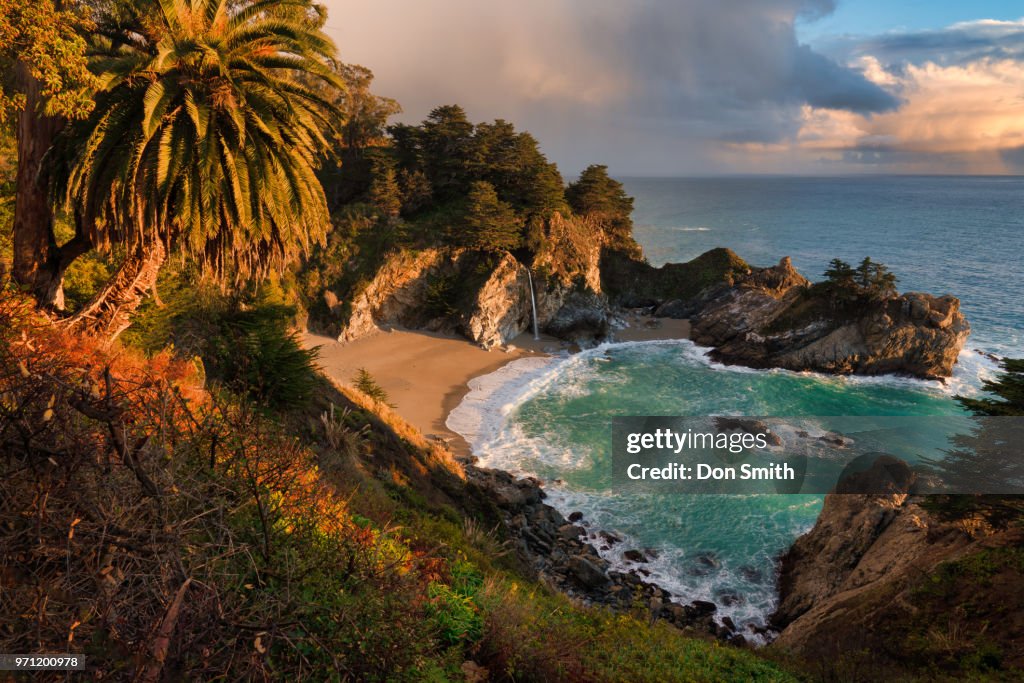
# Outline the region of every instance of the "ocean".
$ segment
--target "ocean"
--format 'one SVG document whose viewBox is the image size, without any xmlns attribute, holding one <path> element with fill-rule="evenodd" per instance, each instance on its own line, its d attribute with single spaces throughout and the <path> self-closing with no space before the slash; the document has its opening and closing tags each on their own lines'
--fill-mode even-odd
<svg viewBox="0 0 1024 683">
<path fill-rule="evenodd" d="M 771 265 L 787 254 L 807 277 L 818 280 L 830 259 L 838 257 L 855 264 L 865 256 L 884 263 L 900 278 L 899 290 L 958 295 L 973 330 L 951 380 L 943 383 L 892 377 L 846 378 L 775 370 L 758 371 L 712 363 L 703 349 L 687 341 L 608 344 L 573 355 L 522 359 L 471 383 L 469 396 L 449 415 L 448 426 L 465 436 L 483 465 L 541 477 L 552 503 L 564 513 L 581 510 L 591 532 L 602 528 L 625 539 L 601 554 L 620 570 L 632 567 L 620 554 L 627 548 L 647 548 L 654 559 L 642 567 L 681 601 L 712 600 L 739 625 L 762 626 L 775 606 L 776 559 L 798 536 L 813 526 L 822 503 L 821 495 L 735 495 L 623 494 L 610 485 L 610 418 L 617 415 L 745 415 L 818 416 L 961 415 L 954 395 L 975 393 L 996 368 L 989 354 L 1024 358 L 1024 177 L 865 177 L 831 178 L 748 177 L 703 179 L 629 179 L 623 182 L 635 200 L 635 235 L 652 264 L 686 261 L 714 247 L 729 247 L 755 266 Z"/>
</svg>

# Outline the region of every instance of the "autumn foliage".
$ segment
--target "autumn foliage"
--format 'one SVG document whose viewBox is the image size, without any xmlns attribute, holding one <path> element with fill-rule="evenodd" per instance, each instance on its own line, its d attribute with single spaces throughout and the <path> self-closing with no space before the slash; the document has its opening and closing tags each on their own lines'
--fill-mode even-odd
<svg viewBox="0 0 1024 683">
<path fill-rule="evenodd" d="M 0 294 L 0 571 L 0 652 L 83 652 L 98 678 L 278 678 L 282 674 L 319 680 L 331 675 L 371 679 L 413 668 L 437 643 L 423 614 L 429 583 L 444 574 L 444 562 L 411 551 L 397 533 L 351 513 L 346 502 L 319 473 L 316 452 L 241 400 L 203 390 L 198 365 L 163 352 L 148 359 L 125 350 L 110 354 L 54 328 L 22 299 Z"/>
</svg>

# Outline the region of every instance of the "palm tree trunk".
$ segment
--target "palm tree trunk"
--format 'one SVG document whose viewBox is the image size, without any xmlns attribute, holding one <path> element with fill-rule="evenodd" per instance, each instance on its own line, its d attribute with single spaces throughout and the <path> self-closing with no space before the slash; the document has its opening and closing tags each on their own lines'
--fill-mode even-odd
<svg viewBox="0 0 1024 683">
<path fill-rule="evenodd" d="M 105 286 L 79 311 L 65 321 L 68 328 L 81 333 L 99 338 L 109 345 L 131 324 L 131 317 L 154 287 L 161 267 L 166 259 L 166 248 L 157 240 L 130 251 L 119 269 Z"/>
</svg>

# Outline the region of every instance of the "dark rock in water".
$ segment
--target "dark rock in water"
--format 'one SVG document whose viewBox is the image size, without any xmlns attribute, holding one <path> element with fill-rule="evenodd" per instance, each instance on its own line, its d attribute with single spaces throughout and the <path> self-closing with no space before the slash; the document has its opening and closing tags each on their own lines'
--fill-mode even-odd
<svg viewBox="0 0 1024 683">
<path fill-rule="evenodd" d="M 839 448 L 845 448 L 847 444 L 847 440 L 841 435 L 830 433 L 818 437 L 818 440 L 829 445 Z"/>
<path fill-rule="evenodd" d="M 721 604 L 725 606 L 730 606 L 740 604 L 744 601 L 743 596 L 733 591 L 720 591 L 716 593 L 716 597 Z"/>
<path fill-rule="evenodd" d="M 583 586 L 591 589 L 606 586 L 609 582 L 609 578 L 599 567 L 583 556 L 578 556 L 571 559 L 569 563 L 569 568 L 576 580 Z"/>
<path fill-rule="evenodd" d="M 653 559 L 657 559 L 659 556 L 659 552 L 653 548 L 648 547 L 643 549 L 644 554 L 649 558 Z"/>
<path fill-rule="evenodd" d="M 702 553 L 696 556 L 695 560 L 699 563 L 711 567 L 718 567 L 720 564 L 716 553 L 712 552 L 705 552 L 707 553 Z"/>
<path fill-rule="evenodd" d="M 579 522 L 583 517 L 583 513 L 579 511 L 575 511 L 569 514 L 568 520 L 574 523 Z"/>
<path fill-rule="evenodd" d="M 716 417 L 714 420 L 716 428 L 720 431 L 739 431 L 743 433 L 755 435 L 762 434 L 764 435 L 768 444 L 777 446 L 782 445 L 782 440 L 778 435 L 772 432 L 770 426 L 763 421 L 754 419 L 727 417 Z"/>
<path fill-rule="evenodd" d="M 746 580 L 752 583 L 762 583 L 764 579 L 764 573 L 758 568 L 748 565 L 744 565 L 739 568 L 740 575 Z"/>
<path fill-rule="evenodd" d="M 647 563 L 648 560 L 640 550 L 633 549 L 623 552 L 623 558 L 629 561 L 637 563 Z"/>
<path fill-rule="evenodd" d="M 690 603 L 690 606 L 697 616 L 705 616 L 713 614 L 717 611 L 717 605 L 713 602 L 701 600 L 695 600 Z"/>
<path fill-rule="evenodd" d="M 734 621 L 728 616 L 724 616 L 721 621 L 723 625 L 731 631 L 734 632 L 737 630 Z"/>
<path fill-rule="evenodd" d="M 621 542 L 622 539 L 616 535 L 610 532 L 603 530 L 599 532 L 600 537 L 609 545 L 613 545 L 617 543 Z"/>
</svg>

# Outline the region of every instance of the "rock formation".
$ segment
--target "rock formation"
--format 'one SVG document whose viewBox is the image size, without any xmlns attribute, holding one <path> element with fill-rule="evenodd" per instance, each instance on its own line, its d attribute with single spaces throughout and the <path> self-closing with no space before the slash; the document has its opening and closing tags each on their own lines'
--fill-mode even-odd
<svg viewBox="0 0 1024 683">
<path fill-rule="evenodd" d="M 432 248 L 416 252 L 400 250 L 388 258 L 369 283 L 353 295 L 347 307 L 333 300 L 332 311 L 342 319 L 339 341 L 350 341 L 382 328 L 399 327 L 458 333 L 487 348 L 506 344 L 531 326 L 530 284 L 526 266 L 508 252 L 492 253 L 461 249 Z M 556 214 L 549 222 L 546 238 L 529 267 L 533 268 L 539 327 L 551 335 L 581 344 L 602 340 L 608 333 L 610 308 L 601 288 L 600 262 L 601 242 L 591 238 L 597 231 L 583 219 L 564 219 Z"/>
<path fill-rule="evenodd" d="M 787 257 L 771 268 L 752 268 L 728 249 L 714 249 L 687 263 L 656 267 L 604 246 L 584 219 L 565 219 L 555 215 L 530 264 L 534 278 L 540 329 L 562 339 L 588 345 L 609 335 L 614 306 L 649 307 L 656 317 L 692 317 L 692 338 L 696 343 L 713 348 L 712 356 L 719 361 L 759 368 L 773 367 L 841 374 L 903 374 L 930 379 L 949 377 L 970 329 L 955 297 L 913 293 L 862 302 L 841 311 L 827 305 L 820 290 L 795 270 Z M 400 326 L 461 334 L 486 348 L 507 344 L 531 325 L 530 288 L 527 267 L 512 254 L 436 248 L 417 251 L 400 251 L 388 258 L 372 279 L 346 303 L 333 302 L 332 309 L 343 320 L 339 341 L 350 341 L 382 327 Z"/>
<path fill-rule="evenodd" d="M 693 321 L 692 337 L 697 344 L 713 347 L 713 359 L 758 368 L 780 367 L 797 371 L 809 370 L 838 374 L 904 374 L 927 379 L 948 378 L 971 328 L 959 309 L 959 300 L 952 296 L 936 297 L 928 294 L 910 293 L 875 301 L 865 301 L 844 314 L 827 307 L 806 278 L 796 272 L 787 256 L 775 267 L 754 270 L 731 285 L 706 292 Z"/>
<path fill-rule="evenodd" d="M 909 494 L 911 479 L 892 475 L 893 467 L 883 463 L 863 474 L 886 478 L 890 494 L 833 493 L 828 495 L 814 529 L 798 539 L 780 561 L 779 605 L 770 623 L 781 632 L 772 647 L 784 649 L 821 665 L 840 680 L 851 673 L 833 669 L 841 662 L 868 679 L 889 677 L 899 666 L 932 665 L 964 666 L 964 661 L 938 662 L 942 656 L 965 657 L 980 643 L 998 641 L 1003 664 L 1020 665 L 1024 660 L 1024 644 L 1020 637 L 1024 622 L 1015 616 L 1024 602 L 1024 592 L 1020 591 L 1022 565 L 1018 557 L 1022 540 L 1022 529 L 995 530 L 972 518 L 944 521 L 924 497 Z M 887 490 L 877 481 L 865 484 L 869 491 Z M 986 587 L 985 583 L 1004 585 L 1011 594 Z M 953 610 L 958 603 L 971 606 L 966 611 Z M 875 674 L 866 674 L 865 666 L 875 667 Z"/>
</svg>

